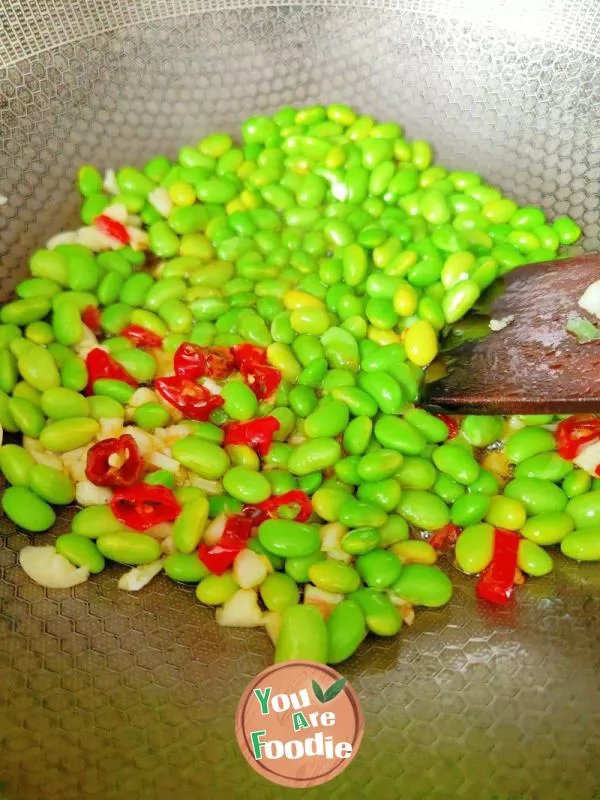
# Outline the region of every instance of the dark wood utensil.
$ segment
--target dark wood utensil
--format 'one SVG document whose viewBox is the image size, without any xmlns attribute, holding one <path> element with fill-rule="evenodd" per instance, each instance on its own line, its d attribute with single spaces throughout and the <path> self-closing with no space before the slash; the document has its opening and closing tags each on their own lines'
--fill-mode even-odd
<svg viewBox="0 0 600 800">
<path fill-rule="evenodd" d="M 576 304 L 588 285 L 600 279 L 600 254 L 589 254 L 566 259 L 525 266 L 509 274 L 490 289 L 497 294 L 483 314 L 473 316 L 463 324 L 463 329 L 476 327 L 489 329 L 489 318 L 502 319 L 513 314 L 514 320 L 501 330 L 447 350 L 429 369 L 423 405 L 430 408 L 470 414 L 538 414 L 600 411 L 600 340 L 579 344 L 576 338 L 565 329 L 570 316 L 587 316 Z"/>
</svg>

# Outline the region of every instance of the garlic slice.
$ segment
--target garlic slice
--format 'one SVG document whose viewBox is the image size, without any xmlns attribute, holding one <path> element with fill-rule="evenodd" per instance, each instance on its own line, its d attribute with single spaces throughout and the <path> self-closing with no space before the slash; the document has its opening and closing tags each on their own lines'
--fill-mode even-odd
<svg viewBox="0 0 600 800">
<path fill-rule="evenodd" d="M 27 546 L 22 549 L 19 554 L 20 565 L 26 574 L 35 582 L 45 587 L 60 589 L 69 588 L 87 581 L 89 574 L 88 567 L 77 567 L 56 551 L 55 547 L 51 545 L 38 547 Z"/>
</svg>

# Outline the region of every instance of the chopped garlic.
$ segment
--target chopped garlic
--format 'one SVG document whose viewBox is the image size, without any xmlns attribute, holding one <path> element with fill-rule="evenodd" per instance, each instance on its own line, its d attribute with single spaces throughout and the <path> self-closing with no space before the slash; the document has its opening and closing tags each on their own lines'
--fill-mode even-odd
<svg viewBox="0 0 600 800">
<path fill-rule="evenodd" d="M 126 229 L 130 239 L 130 245 L 132 249 L 138 251 L 148 249 L 149 245 L 149 238 L 145 231 L 133 226 L 127 226 Z"/>
<path fill-rule="evenodd" d="M 103 215 L 123 224 L 127 223 L 128 214 L 127 209 L 124 204 L 118 203 L 113 203 L 104 209 Z"/>
<path fill-rule="evenodd" d="M 213 545 L 220 541 L 224 531 L 227 520 L 226 514 L 221 513 L 210 522 L 204 531 L 202 539 L 205 544 L 209 545 Z"/>
<path fill-rule="evenodd" d="M 590 474 L 597 478 L 596 469 L 600 463 L 600 441 L 595 441 L 581 448 L 577 455 L 573 460 L 576 465 Z"/>
<path fill-rule="evenodd" d="M 133 426 L 128 426 L 127 431 L 134 439 L 142 456 L 149 456 L 159 445 L 158 441 L 150 434 L 140 428 Z"/>
<path fill-rule="evenodd" d="M 221 481 L 211 481 L 203 478 L 198 475 L 189 472 L 188 479 L 189 485 L 202 489 L 207 495 L 216 495 L 224 493 Z"/>
<path fill-rule="evenodd" d="M 153 452 L 148 455 L 147 459 L 149 463 L 158 468 L 166 470 L 172 473 L 177 473 L 180 468 L 180 464 L 174 459 L 160 452 Z"/>
<path fill-rule="evenodd" d="M 205 378 L 203 381 L 203 387 L 213 394 L 221 396 L 222 392 L 222 386 L 209 378 Z"/>
<path fill-rule="evenodd" d="M 109 194 L 118 195 L 120 192 L 116 179 L 115 171 L 109 168 L 105 172 L 103 184 L 103 187 Z"/>
<path fill-rule="evenodd" d="M 339 548 L 341 540 L 348 529 L 339 522 L 332 522 L 321 526 L 320 531 L 319 531 L 321 539 L 321 550 L 327 552 L 327 551 Z"/>
<path fill-rule="evenodd" d="M 164 540 L 172 535 L 173 527 L 173 523 L 169 522 L 165 522 L 163 523 L 159 523 L 145 530 L 144 534 L 151 536 L 156 539 L 160 541 Z"/>
<path fill-rule="evenodd" d="M 46 244 L 46 248 L 51 250 L 59 245 L 64 244 L 73 244 L 78 242 L 78 236 L 76 232 L 67 231 L 69 232 L 62 232 L 55 235 L 48 240 Z"/>
<path fill-rule="evenodd" d="M 272 643 L 276 645 L 280 632 L 282 621 L 282 613 L 279 611 L 270 611 L 263 614 L 263 624 L 268 635 Z"/>
<path fill-rule="evenodd" d="M 309 605 L 314 605 L 326 620 L 336 605 L 344 600 L 344 595 L 340 593 L 332 593 L 318 588 L 308 583 L 304 589 L 304 604 Z"/>
<path fill-rule="evenodd" d="M 0 206 L 6 205 L 8 202 L 8 197 L 4 196 L 5 195 L 0 195 Z"/>
<path fill-rule="evenodd" d="M 38 439 L 33 439 L 24 435 L 22 443 L 24 448 L 32 457 L 37 463 L 62 471 L 63 467 L 63 464 L 60 458 L 55 454 L 46 450 L 41 444 Z"/>
<path fill-rule="evenodd" d="M 579 307 L 600 319 L 600 280 L 598 280 L 589 285 L 579 299 L 578 303 Z"/>
<path fill-rule="evenodd" d="M 35 582 L 46 587 L 60 589 L 73 587 L 86 581 L 89 576 L 89 570 L 85 567 L 77 567 L 56 551 L 55 546 L 50 545 L 40 547 L 26 546 L 19 553 L 20 564 L 25 573 Z"/>
<path fill-rule="evenodd" d="M 127 591 L 138 591 L 146 586 L 152 579 L 158 575 L 163 568 L 163 562 L 161 558 L 148 564 L 137 566 L 122 575 L 118 583 L 118 588 Z"/>
<path fill-rule="evenodd" d="M 176 548 L 173 540 L 170 535 L 161 541 L 161 552 L 165 555 L 169 555 L 176 552 Z"/>
<path fill-rule="evenodd" d="M 103 505 L 108 505 L 112 498 L 112 492 L 109 488 L 98 486 L 87 480 L 83 480 L 76 483 L 75 494 L 77 503 L 82 506 Z"/>
<path fill-rule="evenodd" d="M 489 324 L 490 329 L 495 332 L 502 330 L 514 321 L 514 315 L 508 315 L 499 319 L 490 319 Z"/>
<path fill-rule="evenodd" d="M 257 587 L 263 582 L 272 568 L 268 559 L 266 556 L 262 556 L 250 549 L 244 549 L 236 556 L 233 567 L 233 577 L 242 589 L 249 589 Z"/>
<path fill-rule="evenodd" d="M 89 248 L 95 252 L 101 252 L 120 248 L 123 245 L 118 240 L 108 235 L 94 226 L 85 226 L 78 229 L 77 234 L 77 243 Z"/>
<path fill-rule="evenodd" d="M 97 436 L 97 440 L 103 440 L 107 438 L 112 438 L 117 437 L 121 434 L 123 426 L 123 419 L 119 417 L 115 418 L 103 418 L 99 420 L 100 426 L 100 430 Z M 127 432 L 131 432 L 129 428 Z"/>
<path fill-rule="evenodd" d="M 127 404 L 132 408 L 136 408 L 150 402 L 156 402 L 157 396 L 153 390 L 147 387 L 139 387 L 134 393 Z"/>
<path fill-rule="evenodd" d="M 257 592 L 251 589 L 240 589 L 221 607 L 216 610 L 216 621 L 218 625 L 229 627 L 256 627 L 261 625 L 263 621 L 263 613 L 259 606 Z"/>
<path fill-rule="evenodd" d="M 168 217 L 173 207 L 173 203 L 167 189 L 159 186 L 151 191 L 148 195 L 148 201 L 150 205 L 164 217 Z"/>
</svg>

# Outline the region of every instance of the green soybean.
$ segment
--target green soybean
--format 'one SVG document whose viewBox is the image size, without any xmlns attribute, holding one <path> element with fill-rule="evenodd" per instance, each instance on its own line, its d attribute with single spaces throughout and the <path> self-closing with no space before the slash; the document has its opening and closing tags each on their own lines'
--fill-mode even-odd
<svg viewBox="0 0 600 800">
<path fill-rule="evenodd" d="M 99 551 L 104 557 L 116 562 L 131 565 L 141 565 L 149 563 L 158 559 L 160 555 L 160 543 L 150 536 L 140 533 L 126 532 L 104 533 L 95 541 Z"/>
<path fill-rule="evenodd" d="M 198 497 L 186 503 L 174 523 L 172 533 L 173 541 L 177 550 L 183 553 L 190 553 L 198 547 L 207 524 L 209 513 L 209 505 L 206 497 Z"/>
<path fill-rule="evenodd" d="M 306 605 L 293 605 L 283 609 L 280 631 L 275 650 L 275 663 L 291 660 L 307 660 L 319 663 L 326 663 L 328 652 L 328 642 L 327 629 L 319 611 L 314 606 Z"/>
<path fill-rule="evenodd" d="M 29 487 L 41 498 L 46 501 L 55 505 L 67 505 L 73 502 L 75 495 L 75 488 L 70 478 L 62 472 L 51 467 L 41 464 L 34 464 L 29 472 Z"/>
<path fill-rule="evenodd" d="M 267 576 L 260 586 L 259 590 L 261 598 L 267 609 L 271 611 L 282 611 L 286 608 L 298 604 L 299 600 L 299 590 L 295 581 L 285 573 L 275 572 Z"/>
<path fill-rule="evenodd" d="M 56 516 L 50 505 L 40 498 L 29 489 L 23 486 L 16 485 L 8 488 L 4 491 L 1 500 L 2 507 L 6 515 L 19 527 L 31 532 L 39 532 L 47 530 L 54 524 Z"/>
<path fill-rule="evenodd" d="M 47 449 L 54 452 L 64 452 L 75 449 L 89 443 L 97 434 L 100 428 L 99 423 L 94 419 L 83 417 L 76 417 L 49 423 L 42 431 L 39 438 L 42 445 Z"/>
<path fill-rule="evenodd" d="M 199 476 L 208 480 L 215 480 L 222 477 L 230 466 L 230 460 L 228 454 L 217 445 L 193 436 L 177 440 L 172 446 L 172 455 L 179 463 Z"/>
<path fill-rule="evenodd" d="M 346 599 L 336 605 L 326 621 L 328 640 L 328 648 L 327 663 L 336 664 L 346 660 L 354 653 L 365 637 L 367 632 L 365 616 L 358 602 L 352 599 Z"/>
<path fill-rule="evenodd" d="M 13 485 L 28 486 L 30 477 L 31 470 L 35 463 L 32 456 L 21 446 L 14 444 L 7 444 L 0 447 L 0 469 L 9 483 Z"/>
<path fill-rule="evenodd" d="M 92 573 L 99 573 L 105 568 L 105 559 L 91 539 L 74 533 L 68 533 L 58 537 L 56 541 L 56 550 L 73 564 L 79 567 L 86 567 Z"/>
<path fill-rule="evenodd" d="M 445 573 L 435 567 L 421 564 L 410 564 L 404 566 L 398 579 L 391 588 L 392 593 L 415 606 L 425 606 L 433 608 L 440 607 L 448 603 L 452 595 L 452 585 Z"/>
<path fill-rule="evenodd" d="M 309 556 L 320 548 L 320 538 L 318 530 L 311 525 L 285 520 L 268 520 L 260 525 L 258 533 L 259 541 L 269 552 L 287 559 Z"/>
<path fill-rule="evenodd" d="M 167 576 L 176 582 L 197 584 L 209 575 L 209 571 L 202 561 L 198 558 L 196 554 L 176 553 L 172 553 L 164 560 L 163 565 L 164 570 Z"/>
<path fill-rule="evenodd" d="M 579 561 L 600 561 L 600 527 L 597 525 L 593 525 L 573 531 L 566 536 L 561 542 L 561 550 L 566 557 Z"/>
<path fill-rule="evenodd" d="M 464 572 L 470 574 L 476 574 L 482 572 L 492 561 L 494 549 L 494 529 L 492 525 L 485 523 L 480 523 L 465 527 L 456 541 L 455 556 L 459 568 Z"/>
</svg>

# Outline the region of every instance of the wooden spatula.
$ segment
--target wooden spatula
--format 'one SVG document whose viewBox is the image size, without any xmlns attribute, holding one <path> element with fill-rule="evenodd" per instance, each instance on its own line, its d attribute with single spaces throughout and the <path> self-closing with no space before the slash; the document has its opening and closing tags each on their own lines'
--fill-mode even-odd
<svg viewBox="0 0 600 800">
<path fill-rule="evenodd" d="M 600 340 L 581 344 L 566 328 L 569 317 L 586 315 L 577 305 L 579 298 L 590 284 L 600 279 L 600 254 L 592 254 L 522 267 L 507 275 L 488 290 L 489 300 L 487 307 L 459 324 L 442 347 L 442 355 L 429 367 L 423 406 L 452 412 L 478 414 L 538 414 L 600 411 Z M 501 330 L 493 333 L 489 328 L 489 319 L 502 320 L 512 317 L 512 321 Z M 462 336 L 483 336 L 452 348 L 452 344 Z"/>
</svg>

